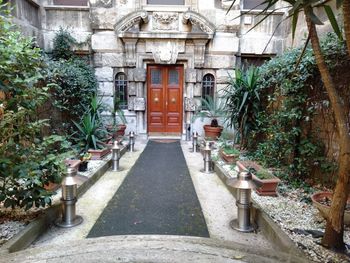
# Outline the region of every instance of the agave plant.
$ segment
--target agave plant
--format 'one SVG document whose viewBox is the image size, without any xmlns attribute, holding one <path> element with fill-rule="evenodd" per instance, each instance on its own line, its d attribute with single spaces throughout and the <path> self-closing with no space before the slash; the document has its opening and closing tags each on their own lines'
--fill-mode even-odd
<svg viewBox="0 0 350 263">
<path fill-rule="evenodd" d="M 220 117 L 224 117 L 225 113 L 222 100 L 221 100 L 219 96 L 215 96 L 215 99 L 211 96 L 207 96 L 201 100 L 203 106 L 203 110 L 200 111 L 194 115 L 194 119 L 200 117 L 202 121 L 204 117 L 205 118 L 210 118 L 211 122 L 210 126 L 213 127 L 218 127 L 218 118 Z"/>
<path fill-rule="evenodd" d="M 259 76 L 259 72 L 257 68 L 251 67 L 246 71 L 236 70 L 235 78 L 230 77 L 230 83 L 224 92 L 225 101 L 226 121 L 230 127 L 238 130 L 241 142 L 241 146 L 244 147 L 247 145 L 247 134 L 254 129 L 256 125 L 255 122 L 258 111 L 259 113 L 260 105 L 259 87 L 257 84 Z"/>
</svg>

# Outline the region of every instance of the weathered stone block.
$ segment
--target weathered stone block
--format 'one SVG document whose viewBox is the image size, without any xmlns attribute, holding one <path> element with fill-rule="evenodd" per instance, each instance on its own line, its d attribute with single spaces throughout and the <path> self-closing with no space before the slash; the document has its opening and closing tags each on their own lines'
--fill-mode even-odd
<svg viewBox="0 0 350 263">
<path fill-rule="evenodd" d="M 121 43 L 113 31 L 104 31 L 93 34 L 91 37 L 91 46 L 94 51 L 117 51 L 121 52 L 122 51 L 122 47 Z"/>
<path fill-rule="evenodd" d="M 202 84 L 200 83 L 196 83 L 194 87 L 194 91 L 193 94 L 195 97 L 198 97 L 202 95 Z"/>
<path fill-rule="evenodd" d="M 228 83 L 229 81 L 229 73 L 232 77 L 233 71 L 234 70 L 221 69 L 216 71 L 216 82 L 217 84 Z"/>
<path fill-rule="evenodd" d="M 113 1 L 111 0 L 89 0 L 90 4 L 90 7 L 96 7 L 109 8 L 113 6 Z"/>
<path fill-rule="evenodd" d="M 185 72 L 186 76 L 185 80 L 186 82 L 195 83 L 197 80 L 197 70 L 195 69 L 186 69 L 186 74 Z"/>
<path fill-rule="evenodd" d="M 94 56 L 94 65 L 97 67 L 123 67 L 124 63 L 124 58 L 123 54 L 119 53 L 95 53 Z"/>
<path fill-rule="evenodd" d="M 134 109 L 136 111 L 145 111 L 146 107 L 145 98 L 135 98 Z"/>
<path fill-rule="evenodd" d="M 128 100 L 128 110 L 130 111 L 134 111 L 134 108 L 136 97 L 129 97 Z"/>
<path fill-rule="evenodd" d="M 145 82 L 146 80 L 146 69 L 141 68 L 138 68 L 134 69 L 134 78 L 135 82 Z"/>
<path fill-rule="evenodd" d="M 107 107 L 112 108 L 113 106 L 113 100 L 114 102 L 113 97 L 114 96 L 101 96 L 101 102 L 107 106 Z"/>
<path fill-rule="evenodd" d="M 128 85 L 128 95 L 132 96 L 136 96 L 136 84 L 133 82 L 129 82 Z"/>
<path fill-rule="evenodd" d="M 112 82 L 113 80 L 113 69 L 110 67 L 102 67 L 100 68 L 95 68 L 95 74 L 98 81 L 103 82 Z"/>
<path fill-rule="evenodd" d="M 197 82 L 202 82 L 203 75 L 203 71 L 199 69 L 197 71 Z"/>
<path fill-rule="evenodd" d="M 100 95 L 109 96 L 113 96 L 114 92 L 114 87 L 113 82 L 99 82 L 98 93 Z"/>
<path fill-rule="evenodd" d="M 233 55 L 209 55 L 207 56 L 206 57 L 205 64 L 205 68 L 221 69 L 224 68 L 233 68 L 235 67 L 235 63 L 236 57 Z"/>
<path fill-rule="evenodd" d="M 113 30 L 116 23 L 118 19 L 117 9 L 113 8 L 91 8 L 90 11 L 90 15 L 91 27 L 94 29 L 106 29 Z"/>
<path fill-rule="evenodd" d="M 134 69 L 128 69 L 127 76 L 128 81 L 134 81 Z"/>
<path fill-rule="evenodd" d="M 238 52 L 239 39 L 236 35 L 236 34 L 231 33 L 217 32 L 214 39 L 213 40 L 209 42 L 209 46 L 208 48 L 209 52 L 224 52 L 233 53 Z"/>
</svg>

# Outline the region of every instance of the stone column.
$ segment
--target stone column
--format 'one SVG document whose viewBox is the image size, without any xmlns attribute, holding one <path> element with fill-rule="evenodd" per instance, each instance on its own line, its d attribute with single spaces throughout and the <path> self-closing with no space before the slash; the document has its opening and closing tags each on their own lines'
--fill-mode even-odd
<svg viewBox="0 0 350 263">
<path fill-rule="evenodd" d="M 196 106 L 194 100 L 194 86 L 197 80 L 197 70 L 195 69 L 186 69 L 185 74 L 186 89 L 185 94 L 185 104 L 184 102 L 185 108 L 185 125 L 184 127 L 186 128 L 187 124 L 191 124 L 191 133 L 192 131 L 192 118 L 193 114 L 196 109 Z"/>
<path fill-rule="evenodd" d="M 136 124 L 138 133 L 146 133 L 146 115 L 145 117 L 146 103 L 145 93 L 144 89 L 146 80 L 146 70 L 142 68 L 137 68 L 135 69 L 134 70 L 134 78 L 136 86 L 136 97 L 134 105 L 134 110 L 136 111 L 137 115 L 137 122 Z"/>
</svg>

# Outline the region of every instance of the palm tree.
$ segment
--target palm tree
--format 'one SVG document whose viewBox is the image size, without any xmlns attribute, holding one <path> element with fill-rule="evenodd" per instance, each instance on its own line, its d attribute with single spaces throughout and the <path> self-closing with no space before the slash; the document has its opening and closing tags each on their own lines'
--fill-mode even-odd
<svg viewBox="0 0 350 263">
<path fill-rule="evenodd" d="M 348 196 L 350 191 L 350 182 L 349 178 L 350 168 L 350 138 L 346 113 L 342 104 L 341 98 L 336 89 L 335 83 L 326 64 L 321 48 L 316 26 L 322 23 L 313 11 L 315 7 L 324 7 L 330 21 L 336 33 L 341 37 L 341 32 L 338 26 L 331 8 L 326 5 L 329 1 L 312 0 L 283 0 L 290 6 L 289 17 L 292 18 L 292 32 L 294 37 L 297 25 L 299 14 L 304 13 L 309 33 L 309 37 L 314 53 L 317 65 L 320 72 L 323 83 L 327 92 L 334 115 L 339 137 L 339 143 L 338 176 L 333 195 L 333 199 L 327 222 L 325 234 L 322 240 L 322 244 L 326 247 L 345 250 L 344 235 L 344 213 Z M 350 56 L 350 0 L 337 0 L 337 8 L 342 7 L 344 19 L 344 31 L 347 42 L 347 48 Z M 259 14 L 264 16 L 262 21 L 274 13 L 269 11 L 279 0 L 263 0 L 260 5 L 266 8 Z M 235 1 L 233 1 L 232 6 L 234 5 Z"/>
</svg>

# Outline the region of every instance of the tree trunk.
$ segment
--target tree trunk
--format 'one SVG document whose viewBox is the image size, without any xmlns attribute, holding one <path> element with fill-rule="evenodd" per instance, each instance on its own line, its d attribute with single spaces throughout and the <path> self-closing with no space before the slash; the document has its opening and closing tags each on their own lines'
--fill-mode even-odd
<svg viewBox="0 0 350 263">
<path fill-rule="evenodd" d="M 346 38 L 348 53 L 350 57 L 350 0 L 343 0 L 343 8 L 344 24 L 345 38 Z"/>
<path fill-rule="evenodd" d="M 326 64 L 322 53 L 315 25 L 311 20 L 310 16 L 311 6 L 304 9 L 311 42 L 317 65 L 321 75 L 322 80 L 328 95 L 335 118 L 336 125 L 339 136 L 339 145 L 340 149 L 339 153 L 338 170 L 338 176 L 332 199 L 332 204 L 328 216 L 325 234 L 322 240 L 322 244 L 326 247 L 343 250 L 345 247 L 343 236 L 344 224 L 344 213 L 350 186 L 349 182 L 350 160 L 350 138 L 347 126 L 347 120 L 343 105 Z"/>
</svg>

